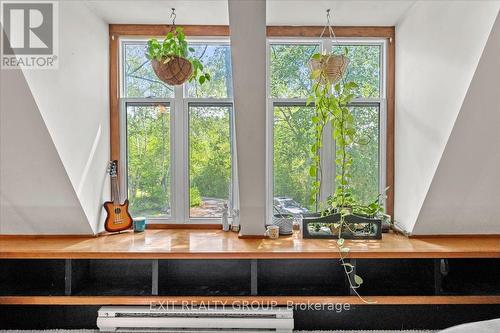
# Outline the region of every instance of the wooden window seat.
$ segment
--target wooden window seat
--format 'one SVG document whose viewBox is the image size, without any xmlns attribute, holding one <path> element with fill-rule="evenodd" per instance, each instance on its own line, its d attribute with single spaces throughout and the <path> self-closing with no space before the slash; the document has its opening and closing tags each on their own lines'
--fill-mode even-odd
<svg viewBox="0 0 500 333">
<path fill-rule="evenodd" d="M 240 239 L 237 234 L 220 230 L 162 229 L 135 234 L 131 232 L 94 237 L 80 236 L 0 236 L 0 304 L 108 305 L 113 304 L 139 304 L 148 305 L 152 302 L 234 302 L 273 302 L 277 304 L 298 303 L 336 303 L 367 304 L 351 294 L 338 261 L 339 254 L 334 240 L 318 240 L 302 239 L 296 235 L 275 240 L 265 239 Z M 358 291 L 375 305 L 431 304 L 500 304 L 499 276 L 500 250 L 500 237 L 440 237 L 410 238 L 390 233 L 384 235 L 382 241 L 347 241 L 350 252 L 348 257 L 365 281 Z"/>
</svg>

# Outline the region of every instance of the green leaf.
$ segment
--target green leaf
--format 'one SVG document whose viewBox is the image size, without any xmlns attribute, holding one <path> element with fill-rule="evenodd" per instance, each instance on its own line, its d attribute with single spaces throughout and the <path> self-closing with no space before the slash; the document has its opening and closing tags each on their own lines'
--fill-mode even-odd
<svg viewBox="0 0 500 333">
<path fill-rule="evenodd" d="M 317 60 L 319 60 L 321 58 L 321 54 L 320 53 L 317 53 L 313 54 L 311 58 Z"/>
<path fill-rule="evenodd" d="M 199 79 L 199 83 L 202 84 L 204 83 L 206 79 L 205 76 L 200 76 Z"/>
<path fill-rule="evenodd" d="M 355 267 L 352 264 L 348 263 L 343 263 L 341 264 L 345 267 L 346 273 L 347 274 L 349 274 L 353 272 Z"/>
<path fill-rule="evenodd" d="M 306 106 L 309 106 L 314 100 L 315 99 L 314 96 L 309 96 L 306 101 Z"/>
<path fill-rule="evenodd" d="M 354 277 L 354 281 L 358 286 L 362 285 L 364 281 L 363 280 L 360 276 L 355 274 Z"/>
<path fill-rule="evenodd" d="M 317 170 L 315 166 L 311 166 L 309 170 L 309 175 L 312 177 L 316 177 L 317 175 Z"/>
</svg>

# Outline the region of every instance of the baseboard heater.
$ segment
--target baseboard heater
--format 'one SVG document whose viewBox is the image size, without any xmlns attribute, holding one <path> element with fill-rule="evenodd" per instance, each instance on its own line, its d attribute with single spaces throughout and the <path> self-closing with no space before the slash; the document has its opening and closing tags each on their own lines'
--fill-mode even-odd
<svg viewBox="0 0 500 333">
<path fill-rule="evenodd" d="M 102 332 L 179 332 L 187 333 L 196 332 L 216 332 L 263 333 L 268 332 L 291 333 L 293 329 L 293 310 L 284 308 L 267 308 L 259 309 L 224 307 L 211 308 L 179 307 L 163 308 L 159 310 L 144 306 L 105 306 L 98 309 L 97 325 Z"/>
</svg>

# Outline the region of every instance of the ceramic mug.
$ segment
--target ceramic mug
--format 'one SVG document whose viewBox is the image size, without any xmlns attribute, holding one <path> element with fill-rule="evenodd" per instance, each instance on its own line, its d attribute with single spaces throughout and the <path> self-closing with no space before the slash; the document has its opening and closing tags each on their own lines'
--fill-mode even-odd
<svg viewBox="0 0 500 333">
<path fill-rule="evenodd" d="M 135 217 L 137 218 L 133 218 L 133 226 L 134 232 L 142 232 L 145 230 L 146 224 L 146 218 L 144 217 Z"/>
<path fill-rule="evenodd" d="M 275 239 L 279 238 L 279 226 L 273 225 L 269 225 L 271 226 L 267 226 L 267 229 L 265 233 L 265 236 L 269 237 L 271 239 Z"/>
</svg>

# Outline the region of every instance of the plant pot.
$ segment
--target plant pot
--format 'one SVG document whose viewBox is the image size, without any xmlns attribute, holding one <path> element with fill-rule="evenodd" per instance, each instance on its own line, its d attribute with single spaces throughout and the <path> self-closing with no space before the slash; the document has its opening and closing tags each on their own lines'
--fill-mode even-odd
<svg viewBox="0 0 500 333">
<path fill-rule="evenodd" d="M 340 223 L 341 213 L 336 213 L 331 215 L 323 216 L 319 214 L 308 214 L 304 216 L 302 220 L 303 226 L 303 238 L 322 239 L 336 239 L 339 237 L 340 227 L 337 225 Z M 346 226 L 345 224 L 342 229 L 341 237 L 345 239 L 381 239 L 382 223 L 381 219 L 363 217 L 358 215 L 350 214 L 344 217 Z"/>
<path fill-rule="evenodd" d="M 343 76 L 349 64 L 349 60 L 346 56 L 342 55 L 329 54 L 327 55 L 323 55 L 318 59 L 311 59 L 309 64 L 311 71 L 320 70 L 322 71 L 321 79 L 326 78 L 329 83 L 333 84 L 339 81 Z"/>
<path fill-rule="evenodd" d="M 154 71 L 158 78 L 162 81 L 170 85 L 181 85 L 187 81 L 191 76 L 193 72 L 193 67 L 190 61 L 182 57 L 172 56 L 167 58 L 166 57 L 159 61 L 156 59 L 152 59 L 151 63 Z"/>
<path fill-rule="evenodd" d="M 282 235 L 289 235 L 293 234 L 293 223 L 295 219 L 294 219 L 293 215 L 289 214 L 274 214 L 273 217 L 272 224 L 270 225 L 275 225 L 279 227 L 279 234 Z"/>
</svg>

